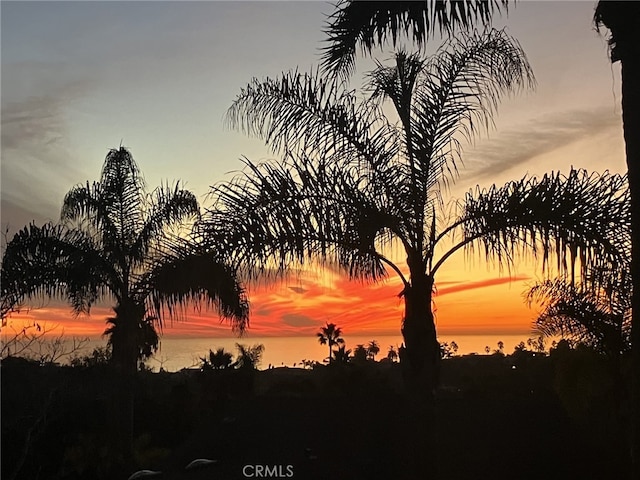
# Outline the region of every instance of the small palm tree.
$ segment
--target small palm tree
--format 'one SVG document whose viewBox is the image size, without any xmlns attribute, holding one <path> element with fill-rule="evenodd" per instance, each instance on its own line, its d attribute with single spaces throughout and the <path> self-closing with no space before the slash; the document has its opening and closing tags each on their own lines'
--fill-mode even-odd
<svg viewBox="0 0 640 480">
<path fill-rule="evenodd" d="M 535 321 L 534 328 L 539 335 L 545 337 L 559 336 L 570 339 L 572 343 L 583 343 L 606 355 L 619 367 L 620 356 L 631 349 L 631 300 L 630 277 L 627 270 L 623 276 L 620 269 L 615 275 L 607 274 L 609 284 L 604 288 L 596 288 L 588 283 L 600 275 L 589 276 L 585 282 L 571 283 L 564 279 L 548 280 L 534 286 L 528 293 L 528 300 L 542 305 L 543 309 Z"/>
<path fill-rule="evenodd" d="M 353 362 L 358 364 L 362 364 L 366 363 L 369 359 L 367 349 L 364 344 L 358 344 L 353 351 Z"/>
<path fill-rule="evenodd" d="M 233 356 L 230 352 L 226 352 L 224 348 L 219 348 L 214 352 L 209 350 L 208 358 L 201 358 L 202 364 L 203 369 L 208 370 L 208 369 L 219 370 L 228 369 L 232 367 L 233 361 Z"/>
<path fill-rule="evenodd" d="M 334 359 L 337 364 L 344 364 L 348 363 L 351 359 L 351 349 L 347 350 L 345 344 L 339 346 L 336 350 L 333 351 Z"/>
<path fill-rule="evenodd" d="M 380 348 L 377 342 L 378 341 L 373 340 L 368 343 L 368 344 L 366 348 L 367 352 L 367 357 L 372 360 L 375 361 L 375 356 L 380 352 Z"/>
<path fill-rule="evenodd" d="M 260 363 L 265 349 L 264 344 L 256 344 L 252 346 L 243 345 L 243 344 L 236 343 L 236 347 L 238 351 L 237 360 L 236 358 L 235 366 L 240 369 L 256 370 Z"/>
<path fill-rule="evenodd" d="M 397 361 L 398 355 L 397 351 L 393 345 L 391 345 L 388 350 L 386 358 L 390 361 L 393 362 Z"/>
<path fill-rule="evenodd" d="M 341 338 L 342 333 L 341 329 L 334 324 L 326 322 L 326 326 L 320 328 L 320 332 L 317 333 L 318 340 L 321 345 L 328 345 L 329 353 L 328 361 L 331 363 L 333 356 L 333 346 L 336 345 L 340 346 L 344 344 L 344 340 L 345 339 Z"/>
</svg>

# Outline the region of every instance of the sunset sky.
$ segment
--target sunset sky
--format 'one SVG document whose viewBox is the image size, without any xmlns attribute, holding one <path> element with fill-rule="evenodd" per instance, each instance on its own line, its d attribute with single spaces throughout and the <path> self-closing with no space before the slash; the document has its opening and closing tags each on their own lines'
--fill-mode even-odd
<svg viewBox="0 0 640 480">
<path fill-rule="evenodd" d="M 1 222 L 10 236 L 29 221 L 57 220 L 63 196 L 74 184 L 97 179 L 107 150 L 122 144 L 131 150 L 151 189 L 165 180 L 183 180 L 206 207 L 209 186 L 229 179 L 243 155 L 255 160 L 273 158 L 261 141 L 224 128 L 223 116 L 242 87 L 254 77 L 274 76 L 291 69 L 308 70 L 318 64 L 326 15 L 333 11 L 328 2 L 1 2 L 2 104 Z M 449 193 L 455 199 L 477 185 L 486 186 L 553 170 L 568 171 L 570 167 L 621 172 L 625 170 L 621 124 L 619 67 L 609 64 L 605 40 L 592 29 L 593 2 L 522 2 L 511 8 L 508 16 L 494 21 L 519 40 L 531 62 L 538 82 L 537 89 L 503 101 L 496 118 L 496 129 L 466 149 L 461 176 Z M 336 274 L 313 270 L 281 283 L 250 286 L 251 336 L 308 335 L 330 320 L 352 334 L 397 334 L 402 316 L 401 287 L 397 277 L 376 285 L 363 285 Z M 508 273 L 485 263 L 480 257 L 459 255 L 452 258 L 437 276 L 436 317 L 440 334 L 527 333 L 536 313 L 523 302 L 524 289 L 541 277 L 540 269 L 532 262 L 519 264 Z M 66 304 L 35 302 L 38 308 L 16 318 L 62 325 L 69 334 L 97 335 L 104 331 L 104 320 L 110 313 L 108 306 L 97 306 L 90 317 L 73 319 Z M 166 336 L 230 336 L 230 329 L 211 312 L 202 311 L 164 329 Z M 359 58 L 359 73 L 367 71 L 374 62 Z M 390 48 L 373 54 L 381 61 L 391 56 Z M 360 87 L 360 76 L 353 77 L 351 88 Z M 439 43 L 433 42 L 427 49 L 434 52 Z"/>
</svg>

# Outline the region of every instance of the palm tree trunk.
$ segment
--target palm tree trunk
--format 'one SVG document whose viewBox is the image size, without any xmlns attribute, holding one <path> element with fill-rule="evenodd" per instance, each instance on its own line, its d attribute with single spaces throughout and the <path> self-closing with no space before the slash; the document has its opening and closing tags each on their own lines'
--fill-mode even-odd
<svg viewBox="0 0 640 480">
<path fill-rule="evenodd" d="M 636 41 L 629 47 L 632 51 L 623 58 L 622 65 L 622 110 L 624 134 L 631 202 L 631 228 L 632 248 L 631 273 L 633 282 L 632 303 L 632 328 L 631 332 L 632 350 L 632 372 L 631 397 L 632 401 L 631 442 L 631 449 L 633 474 L 632 478 L 640 478 L 640 42 Z"/>
<path fill-rule="evenodd" d="M 409 459 L 409 478 L 422 479 L 426 478 L 433 479 L 437 477 L 436 452 L 435 397 L 434 391 L 439 379 L 439 348 L 436 335 L 433 312 L 431 307 L 433 279 L 427 275 L 419 273 L 411 276 L 411 285 L 405 288 L 404 294 L 405 302 L 405 316 L 402 329 L 404 344 L 400 351 L 400 361 L 403 377 L 409 400 L 413 428 L 409 441 L 410 454 Z"/>
<path fill-rule="evenodd" d="M 117 373 L 116 380 L 117 384 L 114 393 L 115 397 L 114 402 L 116 406 L 114 424 L 116 430 L 114 439 L 117 443 L 116 448 L 122 460 L 125 471 L 130 471 L 134 467 L 133 459 L 134 421 L 135 388 L 139 347 L 138 342 L 138 331 L 144 315 L 144 308 L 129 301 L 125 301 L 116 307 L 118 331 L 112 339 L 113 349 L 112 353 L 114 366 Z"/>
</svg>

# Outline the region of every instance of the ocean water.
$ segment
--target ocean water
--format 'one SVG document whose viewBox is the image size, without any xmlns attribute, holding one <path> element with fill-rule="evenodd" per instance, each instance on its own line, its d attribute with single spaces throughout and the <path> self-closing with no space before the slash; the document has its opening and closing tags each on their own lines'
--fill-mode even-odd
<svg viewBox="0 0 640 480">
<path fill-rule="evenodd" d="M 328 346 L 319 344 L 315 337 L 255 337 L 248 336 L 240 338 L 186 338 L 164 337 L 161 341 L 157 354 L 146 363 L 156 372 L 161 368 L 167 371 L 178 371 L 183 368 L 197 367 L 200 362 L 199 358 L 207 355 L 208 351 L 222 348 L 236 354 L 236 343 L 247 345 L 263 344 L 265 348 L 259 369 L 266 369 L 271 365 L 275 367 L 282 366 L 294 367 L 301 366 L 302 360 L 322 361 L 328 357 Z M 515 335 L 459 335 L 441 336 L 438 341 L 445 342 L 455 341 L 459 348 L 457 354 L 479 353 L 484 355 L 486 345 L 492 350 L 497 349 L 498 340 L 504 342 L 504 353 L 511 353 L 518 343 L 528 339 L 527 334 Z M 380 348 L 380 352 L 375 359 L 380 359 L 386 356 L 390 346 L 397 348 L 402 342 L 401 335 L 393 336 L 352 336 L 344 335 L 347 349 L 353 349 L 359 344 L 367 345 L 370 340 L 376 340 Z M 89 352 L 97 346 L 105 346 L 105 339 L 92 339 L 83 347 L 83 352 Z"/>
</svg>

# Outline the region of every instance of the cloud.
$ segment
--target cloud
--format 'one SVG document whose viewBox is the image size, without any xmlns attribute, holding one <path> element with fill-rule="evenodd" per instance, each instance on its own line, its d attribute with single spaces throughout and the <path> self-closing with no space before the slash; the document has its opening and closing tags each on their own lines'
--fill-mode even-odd
<svg viewBox="0 0 640 480">
<path fill-rule="evenodd" d="M 485 180 L 528 162 L 536 157 L 553 151 L 577 141 L 590 138 L 599 133 L 620 128 L 621 116 L 611 108 L 602 106 L 590 109 L 572 110 L 542 115 L 516 127 L 499 131 L 489 140 L 483 142 L 474 148 L 468 150 L 466 157 L 474 159 L 461 175 L 461 180 L 473 178 L 478 181 Z"/>
<path fill-rule="evenodd" d="M 281 318 L 283 323 L 290 326 L 297 327 L 317 327 L 320 323 L 316 320 L 315 320 L 309 316 L 300 314 L 284 314 Z"/>
<path fill-rule="evenodd" d="M 3 70 L 8 70 L 9 80 L 5 86 L 3 77 L 3 91 L 1 121 L 2 158 L 1 171 L 1 186 L 3 226 L 7 225 L 4 216 L 17 211 L 35 213 L 28 221 L 40 217 L 57 218 L 63 196 L 73 185 L 89 177 L 77 166 L 82 164 L 71 151 L 67 121 L 69 110 L 74 102 L 85 96 L 92 82 L 84 80 L 53 81 L 49 84 L 33 80 L 31 85 L 23 86 L 16 79 L 16 71 L 21 73 L 17 77 L 29 79 L 34 76 L 41 80 L 43 75 L 59 67 L 47 66 L 37 62 L 33 62 L 26 65 L 3 65 Z M 19 217 L 12 214 L 11 222 Z"/>
<path fill-rule="evenodd" d="M 295 287 L 289 286 L 288 288 L 296 293 L 301 294 L 303 294 L 307 292 L 308 290 L 304 288 L 300 287 Z"/>
<path fill-rule="evenodd" d="M 454 286 L 438 289 L 437 294 L 438 297 L 449 294 L 490 287 L 529 279 L 532 277 L 525 275 L 517 275 L 513 277 L 501 277 L 471 282 L 463 283 Z"/>
</svg>

